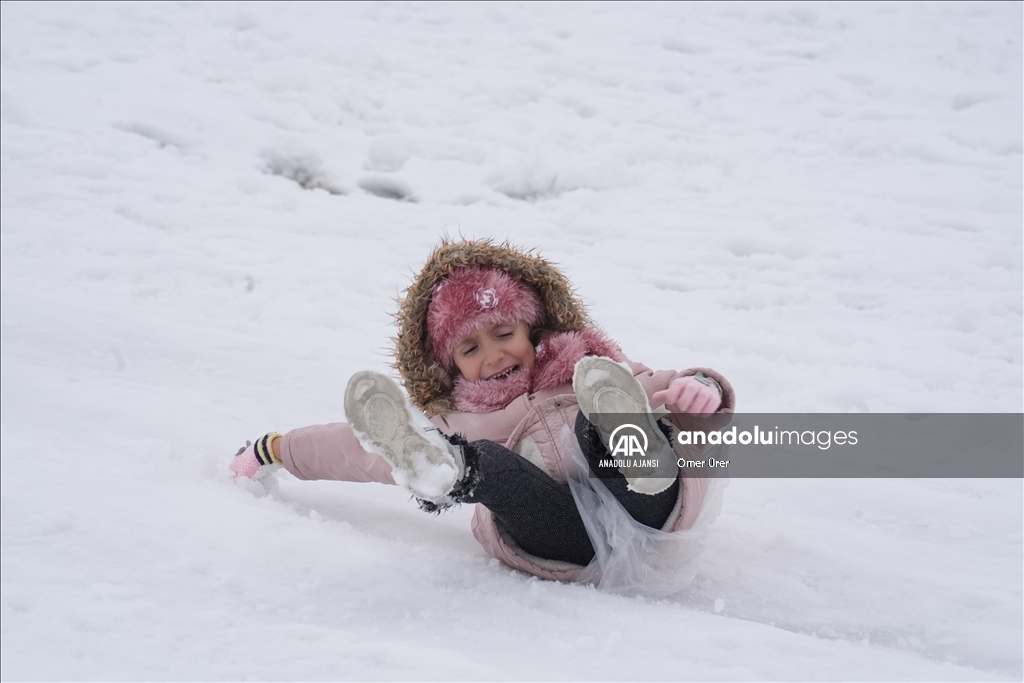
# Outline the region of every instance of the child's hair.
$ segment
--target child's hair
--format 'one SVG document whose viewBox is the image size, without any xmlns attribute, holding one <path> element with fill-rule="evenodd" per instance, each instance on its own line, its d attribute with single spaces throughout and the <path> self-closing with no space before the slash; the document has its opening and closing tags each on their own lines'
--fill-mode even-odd
<svg viewBox="0 0 1024 683">
<path fill-rule="evenodd" d="M 578 331 L 592 325 L 583 305 L 565 276 L 551 263 L 531 252 L 519 249 L 507 243 L 498 245 L 489 240 L 468 240 L 452 241 L 445 239 L 431 254 L 423 268 L 405 292 L 396 315 L 395 364 L 412 402 L 429 416 L 453 410 L 451 395 L 454 379 L 450 357 L 451 350 L 464 334 L 487 322 L 497 322 L 511 311 L 513 317 L 528 323 L 531 328 L 531 341 L 536 345 L 544 335 L 554 332 Z M 453 299 L 463 301 L 467 292 L 474 297 L 475 314 L 459 316 L 458 307 L 446 308 L 443 280 L 471 282 L 482 271 L 501 271 L 493 282 L 504 282 L 500 289 L 507 295 L 492 307 L 503 311 L 497 320 L 490 321 L 486 309 L 475 302 L 476 288 L 461 288 Z M 433 316 L 443 339 L 432 340 L 430 320 L 435 297 L 442 306 Z M 539 305 L 539 314 L 535 311 L 531 301 Z M 483 278 L 481 284 L 491 281 Z"/>
</svg>

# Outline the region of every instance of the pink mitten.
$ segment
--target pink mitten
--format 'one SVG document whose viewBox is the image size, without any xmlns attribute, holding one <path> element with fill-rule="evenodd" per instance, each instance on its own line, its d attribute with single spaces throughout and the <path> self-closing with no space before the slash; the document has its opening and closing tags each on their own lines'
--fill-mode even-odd
<svg viewBox="0 0 1024 683">
<path fill-rule="evenodd" d="M 257 459 L 254 451 L 254 447 L 251 444 L 241 449 L 229 466 L 229 469 L 233 472 L 236 479 L 242 477 L 251 479 L 259 470 L 261 465 Z"/>
<path fill-rule="evenodd" d="M 236 456 L 229 467 L 236 477 L 255 478 L 261 467 L 277 464 L 282 462 L 273 456 L 272 441 L 282 435 L 275 433 L 270 433 L 257 440 L 255 444 L 249 442 L 237 452 Z"/>
<path fill-rule="evenodd" d="M 685 413 L 697 415 L 706 415 L 713 414 L 721 406 L 722 398 L 719 389 L 712 384 L 713 380 L 700 374 L 696 376 L 688 376 L 673 380 L 665 390 L 654 393 L 651 398 L 654 405 L 663 404 L 672 413 Z"/>
</svg>

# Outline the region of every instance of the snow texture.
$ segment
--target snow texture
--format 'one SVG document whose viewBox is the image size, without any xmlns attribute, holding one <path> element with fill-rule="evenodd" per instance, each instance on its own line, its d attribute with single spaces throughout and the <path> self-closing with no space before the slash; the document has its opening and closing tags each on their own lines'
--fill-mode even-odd
<svg viewBox="0 0 1024 683">
<path fill-rule="evenodd" d="M 1022 5 L 978 2 L 891 4 L 157 4 L 11 3 L 0 9 L 2 428 L 2 658 L 2 679 L 409 679 L 1022 680 L 1022 482 L 1018 480 L 733 480 L 689 589 L 658 601 L 533 579 L 487 557 L 468 533 L 470 509 L 425 516 L 399 487 L 299 481 L 282 470 L 257 482 L 233 484 L 226 467 L 239 445 L 266 432 L 340 420 L 344 383 L 358 369 L 387 371 L 394 299 L 442 234 L 490 237 L 536 248 L 564 268 L 600 323 L 631 357 L 657 368 L 714 367 L 735 383 L 741 411 L 1021 412 L 1024 395 L 1022 364 Z"/>
</svg>

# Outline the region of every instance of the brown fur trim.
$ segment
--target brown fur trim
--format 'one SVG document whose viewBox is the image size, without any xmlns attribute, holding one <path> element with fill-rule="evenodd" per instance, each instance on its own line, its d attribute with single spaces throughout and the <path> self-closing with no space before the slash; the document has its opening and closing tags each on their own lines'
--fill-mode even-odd
<svg viewBox="0 0 1024 683">
<path fill-rule="evenodd" d="M 490 240 L 450 240 L 446 238 L 431 254 L 423 268 L 401 298 L 396 316 L 397 336 L 393 339 L 395 346 L 395 367 L 399 372 L 412 402 L 429 416 L 452 411 L 455 407 L 451 396 L 453 379 L 428 353 L 426 344 L 427 332 L 426 320 L 432 292 L 439 282 L 458 268 L 473 266 L 500 269 L 534 289 L 544 303 L 545 317 L 538 327 L 555 332 L 579 331 L 593 324 L 567 278 L 550 262 L 530 251 L 522 250 L 506 242 L 499 245 Z"/>
</svg>

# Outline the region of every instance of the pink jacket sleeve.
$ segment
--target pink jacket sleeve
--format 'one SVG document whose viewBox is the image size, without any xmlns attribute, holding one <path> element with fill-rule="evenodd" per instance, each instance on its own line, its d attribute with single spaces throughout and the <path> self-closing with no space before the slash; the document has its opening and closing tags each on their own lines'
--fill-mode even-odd
<svg viewBox="0 0 1024 683">
<path fill-rule="evenodd" d="M 280 454 L 285 468 L 298 479 L 309 480 L 320 479 L 359 482 L 377 482 L 394 485 L 391 466 L 378 454 L 366 451 L 355 436 L 350 426 L 345 423 L 333 423 L 324 425 L 316 425 L 290 431 L 281 437 Z"/>
</svg>

